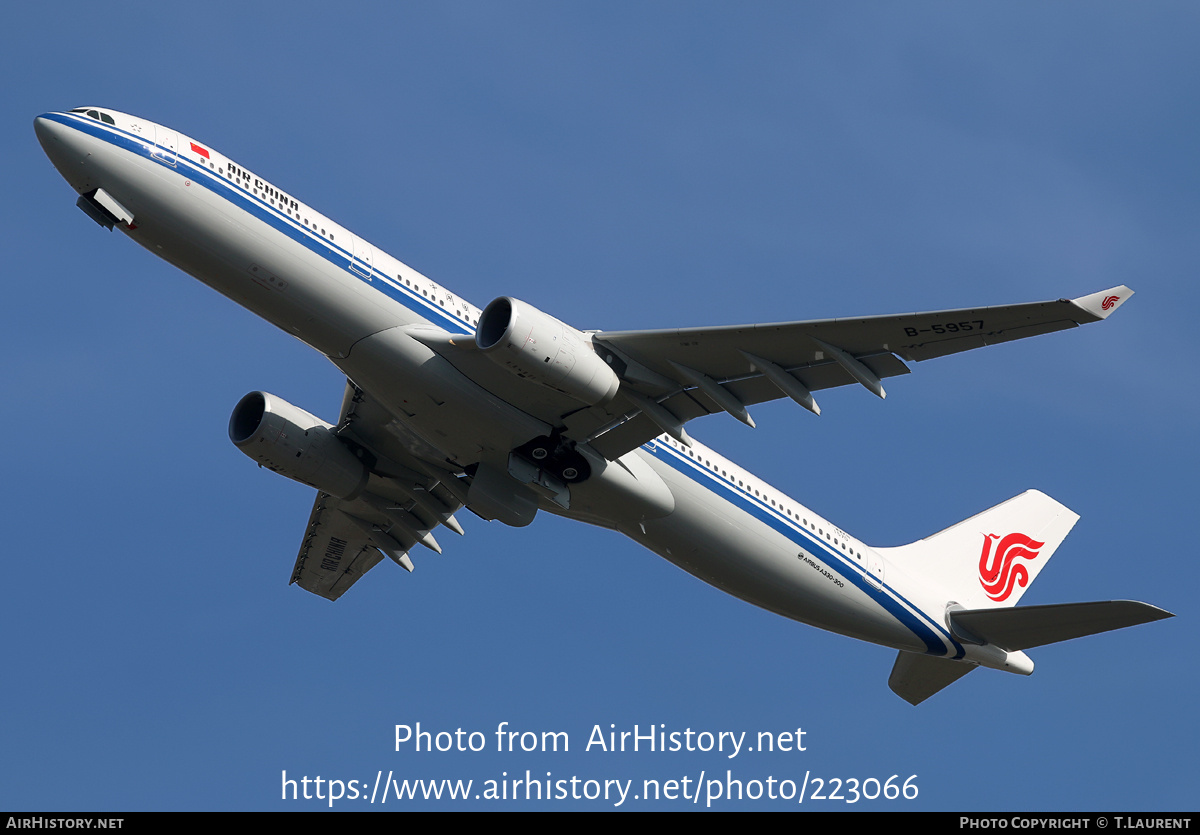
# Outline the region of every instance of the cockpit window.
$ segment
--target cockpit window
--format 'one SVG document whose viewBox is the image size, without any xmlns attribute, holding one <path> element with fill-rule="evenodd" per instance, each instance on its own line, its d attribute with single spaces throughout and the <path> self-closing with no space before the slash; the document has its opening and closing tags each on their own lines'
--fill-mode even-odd
<svg viewBox="0 0 1200 835">
<path fill-rule="evenodd" d="M 111 125 L 115 125 L 115 120 L 109 114 L 92 109 L 82 108 L 77 108 L 69 111 L 73 113 L 84 113 L 90 117 Z"/>
</svg>

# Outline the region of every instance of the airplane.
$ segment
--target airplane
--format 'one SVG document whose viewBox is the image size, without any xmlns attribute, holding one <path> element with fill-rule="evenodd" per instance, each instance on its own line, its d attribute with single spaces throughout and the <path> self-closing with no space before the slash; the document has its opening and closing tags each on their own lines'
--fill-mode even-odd
<svg viewBox="0 0 1200 835">
<path fill-rule="evenodd" d="M 1033 489 L 913 544 L 872 548 L 691 437 L 684 425 L 701 416 L 723 413 L 753 427 L 749 406 L 785 397 L 819 416 L 815 392 L 856 383 L 883 399 L 883 379 L 909 373 L 908 363 L 1102 321 L 1133 295 L 1124 285 L 1072 299 L 970 309 L 736 326 L 583 332 L 516 298 L 501 296 L 480 310 L 198 139 L 138 117 L 97 106 L 44 113 L 35 119 L 35 132 L 50 161 L 78 194 L 77 204 L 93 221 L 125 236 L 322 353 L 347 377 L 340 413 L 331 424 L 271 393 L 251 391 L 235 406 L 228 427 L 230 440 L 256 463 L 318 490 L 291 575 L 292 584 L 334 601 L 386 557 L 411 572 L 416 544 L 439 553 L 438 526 L 462 535 L 459 510 L 511 526 L 528 526 L 541 511 L 616 530 L 714 587 L 786 618 L 897 650 L 888 686 L 912 705 L 920 703 L 980 666 L 1029 676 L 1034 664 L 1023 650 L 1173 616 L 1147 603 L 1123 600 L 1032 606 L 1016 605 L 1079 518 L 1059 502 Z"/>
</svg>

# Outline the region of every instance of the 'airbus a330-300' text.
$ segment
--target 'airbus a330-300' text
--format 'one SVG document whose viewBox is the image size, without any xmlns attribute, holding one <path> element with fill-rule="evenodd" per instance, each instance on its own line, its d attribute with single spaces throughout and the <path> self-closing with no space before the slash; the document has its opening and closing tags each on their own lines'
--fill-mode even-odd
<svg viewBox="0 0 1200 835">
<path fill-rule="evenodd" d="M 455 513 L 464 507 L 484 519 L 524 527 L 542 510 L 619 531 L 693 575 L 743 600 L 794 620 L 899 650 L 889 682 L 894 691 L 914 705 L 981 665 L 1028 675 L 1034 667 L 1024 649 L 1170 616 L 1145 602 L 1115 601 L 1020 607 L 1015 605 L 1075 524 L 1077 515 L 1044 494 L 1031 490 L 925 539 L 902 547 L 872 548 L 690 437 L 684 425 L 699 416 L 723 412 L 753 427 L 749 406 L 783 396 L 819 415 L 815 392 L 854 383 L 883 398 L 882 379 L 906 373 L 911 362 L 1101 321 L 1132 295 L 1124 286 L 1068 300 L 887 316 L 666 330 L 583 332 L 514 297 L 499 297 L 480 310 L 197 139 L 140 118 L 98 107 L 39 115 L 35 131 L 49 159 L 77 193 L 82 210 L 314 348 L 344 372 L 347 382 L 340 413 L 333 424 L 261 390 L 245 395 L 228 424 L 231 441 L 256 462 L 318 490 L 291 578 L 303 588 L 334 601 L 386 557 L 411 572 L 415 545 L 441 552 L 435 528 L 464 533 Z"/>
</svg>

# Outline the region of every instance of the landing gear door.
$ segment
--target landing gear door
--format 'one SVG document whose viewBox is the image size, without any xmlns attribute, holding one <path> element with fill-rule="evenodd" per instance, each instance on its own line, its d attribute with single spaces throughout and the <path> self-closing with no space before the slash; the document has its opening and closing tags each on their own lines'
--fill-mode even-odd
<svg viewBox="0 0 1200 835">
<path fill-rule="evenodd" d="M 153 152 L 153 157 L 175 167 L 178 140 L 176 131 L 156 125 L 154 130 L 155 136 L 155 144 Z"/>
</svg>

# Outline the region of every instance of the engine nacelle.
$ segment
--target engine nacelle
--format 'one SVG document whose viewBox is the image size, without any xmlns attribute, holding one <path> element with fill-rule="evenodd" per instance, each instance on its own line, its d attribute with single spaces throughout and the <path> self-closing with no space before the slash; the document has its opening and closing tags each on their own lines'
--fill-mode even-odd
<svg viewBox="0 0 1200 835">
<path fill-rule="evenodd" d="M 255 391 L 244 396 L 235 407 L 229 422 L 229 436 L 234 445 L 260 465 L 287 477 L 342 499 L 355 498 L 366 485 L 369 475 L 366 465 L 331 431 L 334 427 L 309 413 L 273 395 Z"/>
<path fill-rule="evenodd" d="M 517 376 L 561 392 L 589 405 L 605 404 L 616 395 L 620 382 L 612 368 L 594 352 L 586 335 L 524 302 L 508 297 L 500 297 L 491 302 L 482 313 L 476 334 L 476 344 L 490 358 Z"/>
</svg>

